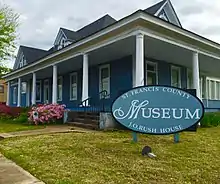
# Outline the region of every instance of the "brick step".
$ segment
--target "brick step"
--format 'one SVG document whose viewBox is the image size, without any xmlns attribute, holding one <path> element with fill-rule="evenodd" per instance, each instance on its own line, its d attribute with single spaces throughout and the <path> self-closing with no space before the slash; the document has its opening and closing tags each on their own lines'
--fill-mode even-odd
<svg viewBox="0 0 220 184">
<path fill-rule="evenodd" d="M 81 121 L 79 122 L 84 121 L 98 122 L 99 122 L 100 118 L 98 117 L 85 117 L 81 116 L 83 117 L 69 117 L 68 120 L 71 121 L 78 121 L 76 122 Z"/>
<path fill-rule="evenodd" d="M 95 112 L 79 112 L 72 111 L 68 112 L 68 114 L 73 115 L 79 115 L 92 116 L 99 116 L 99 113 Z"/>
<path fill-rule="evenodd" d="M 98 125 L 99 124 L 99 120 L 95 120 L 82 118 L 74 118 L 73 122 L 74 120 L 74 122 L 78 122 L 86 124 L 91 124 Z"/>
<path fill-rule="evenodd" d="M 96 120 L 100 118 L 99 116 L 93 115 L 78 115 L 74 118 L 78 118 L 91 119 Z"/>
<path fill-rule="evenodd" d="M 67 124 L 71 126 L 81 127 L 82 128 L 94 130 L 99 130 L 99 126 L 97 125 L 91 124 L 87 124 L 79 122 L 68 122 Z"/>
</svg>

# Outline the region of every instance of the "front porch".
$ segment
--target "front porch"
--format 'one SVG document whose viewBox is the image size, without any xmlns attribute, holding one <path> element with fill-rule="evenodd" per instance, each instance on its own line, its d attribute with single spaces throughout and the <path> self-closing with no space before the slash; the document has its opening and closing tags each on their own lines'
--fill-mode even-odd
<svg viewBox="0 0 220 184">
<path fill-rule="evenodd" d="M 77 111 L 85 110 L 85 106 L 89 106 L 86 111 L 110 111 L 112 103 L 117 96 L 133 87 L 143 85 L 166 85 L 173 86 L 185 89 L 189 88 L 193 88 L 197 89 L 197 95 L 203 99 L 206 110 L 218 110 L 220 107 L 220 83 L 218 82 L 220 62 L 216 59 L 181 47 L 164 41 L 147 36 L 139 32 L 128 37 L 104 46 L 62 61 L 57 63 L 52 63 L 46 67 L 38 69 L 34 72 L 30 72 L 21 76 L 17 79 L 10 81 L 8 104 L 12 106 L 29 106 L 34 104 L 53 103 L 65 104 L 70 110 Z"/>
</svg>

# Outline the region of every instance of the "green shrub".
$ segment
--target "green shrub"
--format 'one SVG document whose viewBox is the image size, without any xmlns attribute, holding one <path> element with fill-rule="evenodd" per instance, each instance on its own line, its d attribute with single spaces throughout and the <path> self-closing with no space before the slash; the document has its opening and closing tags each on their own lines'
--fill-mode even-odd
<svg viewBox="0 0 220 184">
<path fill-rule="evenodd" d="M 28 107 L 21 107 L 21 113 L 26 113 L 27 114 L 30 110 L 32 108 Z"/>
<path fill-rule="evenodd" d="M 19 123 L 27 123 L 28 121 L 28 113 L 24 112 L 22 112 L 18 117 L 14 119 L 14 122 Z"/>
<path fill-rule="evenodd" d="M 201 121 L 201 127 L 207 128 L 208 127 L 215 127 L 220 126 L 220 112 L 209 112 L 205 113 L 205 114 L 202 120 Z"/>
</svg>

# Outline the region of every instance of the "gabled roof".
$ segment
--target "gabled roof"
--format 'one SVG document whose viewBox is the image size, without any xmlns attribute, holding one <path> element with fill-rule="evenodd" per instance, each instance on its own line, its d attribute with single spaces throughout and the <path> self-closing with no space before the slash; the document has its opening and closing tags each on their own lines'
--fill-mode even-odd
<svg viewBox="0 0 220 184">
<path fill-rule="evenodd" d="M 24 46 L 25 45 L 21 45 L 19 48 L 16 60 L 15 61 L 13 68 L 14 70 L 17 69 L 19 63 L 21 58 L 21 54 L 23 54 L 26 61 L 26 64 L 30 64 L 39 59 L 45 56 L 48 52 L 44 50 L 36 48 Z"/>
<path fill-rule="evenodd" d="M 73 40 L 73 41 L 78 39 L 79 37 L 78 33 L 77 33 L 74 31 L 64 28 L 61 27 L 60 29 L 61 29 L 67 38 L 67 39 L 72 40 Z"/>
<path fill-rule="evenodd" d="M 156 12 L 163 6 L 166 1 L 167 0 L 162 0 L 164 1 L 159 2 L 156 4 L 144 10 L 146 12 L 150 14 L 155 15 Z"/>
<path fill-rule="evenodd" d="M 68 39 L 74 42 L 86 37 L 108 26 L 116 22 L 116 20 L 107 14 L 108 15 L 106 15 L 95 21 L 78 30 L 79 31 L 74 31 L 64 28 L 61 27 L 60 29 L 67 38 Z"/>
<path fill-rule="evenodd" d="M 78 33 L 80 37 L 79 39 L 81 39 L 90 35 L 110 25 L 118 21 L 116 21 L 116 20 L 109 15 L 108 14 L 95 21 L 82 28 L 77 31 L 77 33 Z"/>
<path fill-rule="evenodd" d="M 38 59 L 39 59 L 47 54 L 47 51 L 45 50 L 40 49 L 31 47 L 24 46 L 20 46 L 20 48 L 23 53 L 26 60 L 27 64 L 31 63 Z"/>
<path fill-rule="evenodd" d="M 168 3 L 173 11 L 176 18 L 180 26 L 181 27 L 182 27 L 181 23 L 174 8 L 170 0 L 168 0 Z"/>
</svg>

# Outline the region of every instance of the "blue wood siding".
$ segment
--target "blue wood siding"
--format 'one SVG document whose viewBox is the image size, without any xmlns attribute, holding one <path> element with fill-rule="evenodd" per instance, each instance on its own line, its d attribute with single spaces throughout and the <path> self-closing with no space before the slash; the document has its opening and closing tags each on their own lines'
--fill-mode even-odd
<svg viewBox="0 0 220 184">
<path fill-rule="evenodd" d="M 93 98 L 92 103 L 93 104 L 98 106 L 100 104 L 99 93 L 99 67 L 103 65 L 110 64 L 110 98 L 106 101 L 109 108 L 110 108 L 112 103 L 117 96 L 124 91 L 128 90 L 132 88 L 132 56 L 129 56 L 112 61 L 108 61 L 100 65 L 89 66 L 89 96 Z M 78 106 L 81 101 L 82 95 L 82 69 L 72 72 L 77 72 L 77 83 L 78 81 L 77 91 L 78 99 L 74 101 L 70 101 L 70 73 L 62 74 L 63 80 L 63 84 L 62 101 L 57 102 L 60 104 L 65 104 L 68 108 L 72 108 Z M 163 85 L 171 85 L 171 64 L 164 61 L 160 61 L 152 59 L 146 58 L 147 60 L 152 61 L 157 63 L 158 75 L 158 84 Z M 204 105 L 207 111 L 216 111 L 220 106 L 220 101 L 212 100 L 203 100 Z M 52 75 L 51 78 L 41 80 L 41 101 L 36 103 L 38 104 L 44 102 L 44 81 L 49 79 L 49 84 L 50 96 L 49 103 L 52 103 Z M 182 66 L 178 66 L 181 67 L 181 80 L 182 88 L 187 88 L 187 68 Z M 10 106 L 17 106 L 17 94 L 16 97 L 16 104 L 13 104 L 12 98 L 13 92 L 13 87 L 17 88 L 17 84 L 10 87 Z M 26 94 L 21 94 L 21 104 L 23 107 L 26 106 Z M 30 93 L 32 90 L 32 82 L 30 79 Z M 31 102 L 31 93 L 29 101 Z"/>
<path fill-rule="evenodd" d="M 161 85 L 171 85 L 171 65 L 169 63 L 161 61 L 157 61 L 158 65 L 158 84 Z"/>
<path fill-rule="evenodd" d="M 16 96 L 15 100 L 16 98 L 16 103 L 13 103 L 13 90 L 16 86 L 16 93 L 18 89 L 18 85 L 11 85 L 10 88 L 10 98 L 9 103 L 10 101 L 10 106 L 14 107 L 12 106 L 17 106 L 17 99 L 18 101 L 17 96 L 17 92 L 16 94 L 15 98 Z"/>
</svg>

